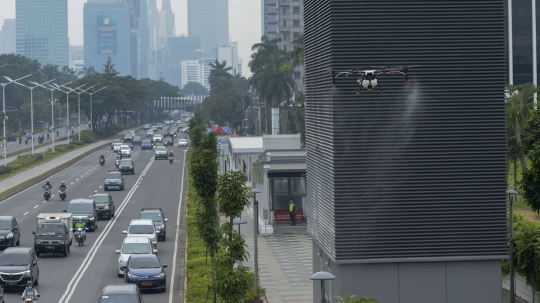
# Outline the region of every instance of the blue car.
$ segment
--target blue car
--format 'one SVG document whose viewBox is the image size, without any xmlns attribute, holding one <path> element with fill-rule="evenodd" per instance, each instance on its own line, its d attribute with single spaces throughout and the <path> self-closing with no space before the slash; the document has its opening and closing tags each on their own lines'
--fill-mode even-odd
<svg viewBox="0 0 540 303">
<path fill-rule="evenodd" d="M 166 276 L 164 269 L 167 265 L 161 263 L 157 256 L 154 254 L 134 254 L 129 257 L 126 264 L 123 268 L 124 272 L 124 283 L 131 284 L 135 284 L 142 290 L 160 290 L 165 293 L 166 289 Z"/>
<path fill-rule="evenodd" d="M 142 140 L 141 143 L 141 148 L 142 150 L 149 149 L 147 150 L 152 150 L 152 145 L 151 140 Z"/>
</svg>

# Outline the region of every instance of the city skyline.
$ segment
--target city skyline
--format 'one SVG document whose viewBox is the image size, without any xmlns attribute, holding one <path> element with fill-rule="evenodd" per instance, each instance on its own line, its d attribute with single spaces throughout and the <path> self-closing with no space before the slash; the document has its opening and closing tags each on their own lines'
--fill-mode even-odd
<svg viewBox="0 0 540 303">
<path fill-rule="evenodd" d="M 229 32 L 230 40 L 238 42 L 239 46 L 238 52 L 239 57 L 243 59 L 244 68 L 243 69 L 246 76 L 251 74 L 247 67 L 250 57 L 252 45 L 259 42 L 261 36 L 260 5 L 260 1 L 244 0 L 229 0 Z M 82 45 L 84 40 L 83 29 L 83 7 L 87 0 L 69 0 L 68 7 L 69 16 L 68 19 L 70 45 Z M 175 15 L 176 36 L 187 35 L 187 0 L 171 0 L 172 10 Z M 0 24 L 2 24 L 4 19 L 10 19 L 15 18 L 15 0 L 2 0 L 2 10 L 0 10 Z M 159 9 L 161 8 L 162 0 L 156 0 Z"/>
</svg>

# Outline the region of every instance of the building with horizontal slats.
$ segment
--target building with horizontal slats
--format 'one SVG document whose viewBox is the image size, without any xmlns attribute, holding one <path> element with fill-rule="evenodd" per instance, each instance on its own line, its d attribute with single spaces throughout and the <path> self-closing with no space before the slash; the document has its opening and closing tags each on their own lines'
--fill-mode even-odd
<svg viewBox="0 0 540 303">
<path fill-rule="evenodd" d="M 420 1 L 398 0 L 304 0 L 306 91 L 307 168 L 306 179 L 308 230 L 313 238 L 314 272 L 326 270 L 338 277 L 327 285 L 327 297 L 350 295 L 374 297 L 383 302 L 501 302 L 501 260 L 507 258 L 506 217 L 506 145 L 504 88 L 506 83 L 505 4 L 504 0 L 430 0 Z M 356 94 L 359 86 L 352 77 L 336 79 L 337 88 L 332 88 L 330 70 L 341 71 L 377 67 L 419 65 L 410 70 L 411 85 L 404 85 L 404 76 L 388 75 L 379 78 L 383 93 L 377 89 Z M 320 287 L 315 283 L 314 300 L 320 300 Z"/>
</svg>

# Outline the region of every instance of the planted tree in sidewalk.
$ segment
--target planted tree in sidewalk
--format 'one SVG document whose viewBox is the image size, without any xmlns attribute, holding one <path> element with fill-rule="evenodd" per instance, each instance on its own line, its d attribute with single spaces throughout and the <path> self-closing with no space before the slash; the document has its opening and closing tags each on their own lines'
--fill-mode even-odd
<svg viewBox="0 0 540 303">
<path fill-rule="evenodd" d="M 214 256 L 218 249 L 219 239 L 218 226 L 219 228 L 219 218 L 217 210 L 216 196 L 218 167 L 217 157 L 215 151 L 208 149 L 199 148 L 189 164 L 189 173 L 194 187 L 200 200 L 196 216 L 196 224 L 199 237 L 204 241 L 208 253 L 210 253 L 212 270 L 212 286 L 213 302 L 216 302 L 215 280 L 214 269 Z"/>
<path fill-rule="evenodd" d="M 245 248 L 246 246 L 245 241 L 241 234 L 234 230 L 233 222 L 234 218 L 240 217 L 244 208 L 250 204 L 249 199 L 250 193 L 245 184 L 245 175 L 240 171 L 229 171 L 218 177 L 218 198 L 220 210 L 229 220 L 221 226 L 220 253 L 216 261 L 216 289 L 220 297 L 227 302 L 241 302 L 243 297 L 249 288 L 251 280 L 247 274 L 250 268 L 243 266 L 233 267 L 237 261 L 247 261 L 248 254 Z"/>
<path fill-rule="evenodd" d="M 520 193 L 532 210 L 536 212 L 540 212 L 540 113 L 536 109 L 527 122 L 525 127 L 527 130 L 525 138 L 524 136 L 523 149 L 524 152 L 530 161 L 530 167 L 526 170 L 522 172 L 522 178 L 519 184 L 521 190 Z"/>
</svg>

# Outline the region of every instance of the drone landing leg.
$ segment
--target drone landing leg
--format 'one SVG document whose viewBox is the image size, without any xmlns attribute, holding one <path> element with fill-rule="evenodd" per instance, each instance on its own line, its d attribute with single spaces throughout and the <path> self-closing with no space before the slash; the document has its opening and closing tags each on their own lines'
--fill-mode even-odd
<svg viewBox="0 0 540 303">
<path fill-rule="evenodd" d="M 379 87 L 380 93 L 384 93 L 382 91 L 382 88 L 380 84 L 378 85 Z"/>
<path fill-rule="evenodd" d="M 361 95 L 361 87 L 363 86 L 360 86 L 360 87 L 357 93 L 355 94 L 360 95 Z"/>
</svg>

